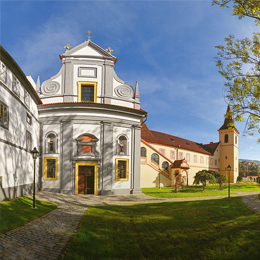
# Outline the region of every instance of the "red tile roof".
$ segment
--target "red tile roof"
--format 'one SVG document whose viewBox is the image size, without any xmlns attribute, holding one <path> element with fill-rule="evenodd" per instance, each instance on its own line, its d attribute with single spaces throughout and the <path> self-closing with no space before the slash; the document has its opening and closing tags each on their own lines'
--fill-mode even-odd
<svg viewBox="0 0 260 260">
<path fill-rule="evenodd" d="M 198 143 L 185 139 L 171 135 L 151 130 L 149 130 L 145 123 L 143 123 L 141 131 L 141 138 L 148 142 L 149 143 L 156 143 L 165 145 L 173 147 L 176 147 L 193 151 L 210 155 L 214 153 L 215 150 L 219 143 L 215 143 L 207 145 L 205 145 Z"/>
<path fill-rule="evenodd" d="M 175 160 L 171 167 L 172 168 L 177 168 L 186 169 L 190 169 L 190 168 L 186 160 L 182 159 L 183 160 Z"/>
</svg>

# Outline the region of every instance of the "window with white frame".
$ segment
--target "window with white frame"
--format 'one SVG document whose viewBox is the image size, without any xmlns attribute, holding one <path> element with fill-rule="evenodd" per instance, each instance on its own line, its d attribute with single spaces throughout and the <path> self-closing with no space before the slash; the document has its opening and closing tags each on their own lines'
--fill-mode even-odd
<svg viewBox="0 0 260 260">
<path fill-rule="evenodd" d="M 194 162 L 197 163 L 197 155 L 194 155 Z"/>
<path fill-rule="evenodd" d="M 200 163 L 204 163 L 204 157 L 201 156 L 200 159 Z"/>
<path fill-rule="evenodd" d="M 13 75 L 12 89 L 15 94 L 19 97 L 20 97 L 20 84 L 17 78 Z"/>
<path fill-rule="evenodd" d="M 161 148 L 160 147 L 159 152 L 164 155 L 165 155 L 165 149 Z"/>
<path fill-rule="evenodd" d="M 209 158 L 206 158 L 206 163 L 209 164 Z"/>
<path fill-rule="evenodd" d="M 6 82 L 7 78 L 7 71 L 6 67 L 4 63 L 0 62 L 0 79 L 4 82 Z"/>
<path fill-rule="evenodd" d="M 2 102 L 0 100 L 0 126 L 4 127 L 8 129 L 8 125 L 9 117 L 8 107 Z"/>
<path fill-rule="evenodd" d="M 187 152 L 186 157 L 186 158 L 189 163 L 190 159 L 190 154 L 188 153 Z"/>
<path fill-rule="evenodd" d="M 181 151 L 179 154 L 179 160 L 182 160 L 183 158 L 183 153 Z"/>
<path fill-rule="evenodd" d="M 170 154 L 171 158 L 171 159 L 175 159 L 175 151 L 171 151 L 171 156 Z"/>
</svg>

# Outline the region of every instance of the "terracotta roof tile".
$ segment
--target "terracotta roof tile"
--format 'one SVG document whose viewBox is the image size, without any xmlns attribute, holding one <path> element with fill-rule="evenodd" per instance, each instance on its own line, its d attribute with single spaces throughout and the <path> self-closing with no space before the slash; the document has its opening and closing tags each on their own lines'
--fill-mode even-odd
<svg viewBox="0 0 260 260">
<path fill-rule="evenodd" d="M 190 168 L 186 160 L 182 159 L 183 160 L 175 160 L 171 167 L 172 168 L 177 168 L 186 169 L 190 169 Z"/>
<path fill-rule="evenodd" d="M 205 145 L 198 143 L 185 139 L 175 136 L 151 130 L 149 130 L 145 123 L 143 123 L 141 131 L 141 138 L 150 143 L 157 143 L 169 146 L 176 147 L 193 151 L 210 155 L 214 153 L 213 148 L 215 147 L 211 146 Z M 219 143 L 214 143 L 217 144 Z"/>
</svg>

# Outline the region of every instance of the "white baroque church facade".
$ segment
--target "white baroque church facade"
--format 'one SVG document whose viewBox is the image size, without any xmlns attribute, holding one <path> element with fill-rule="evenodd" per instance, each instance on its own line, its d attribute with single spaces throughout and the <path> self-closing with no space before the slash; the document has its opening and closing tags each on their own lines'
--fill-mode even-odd
<svg viewBox="0 0 260 260">
<path fill-rule="evenodd" d="M 231 182 L 235 182 L 238 175 L 238 130 L 229 126 L 234 124 L 232 116 L 228 115 L 230 107 L 228 108 L 224 123 L 219 130 L 219 142 L 204 145 L 174 136 L 150 130 L 146 127 L 147 112 L 141 109 L 138 82 L 134 88 L 119 78 L 114 69 L 117 59 L 111 53 L 111 48 L 105 50 L 92 42 L 89 36 L 87 41 L 71 49 L 69 45 L 65 46 L 65 53 L 60 55 L 61 67 L 59 73 L 40 84 L 39 77 L 36 84 L 30 76 L 26 77 L 21 69 L 1 45 L 0 48 L 0 200 L 6 197 L 15 197 L 32 192 L 33 178 L 33 160 L 30 152 L 35 146 L 39 151 L 39 157 L 36 164 L 36 178 L 37 190 L 63 193 L 68 194 L 91 194 L 100 195 L 141 193 L 142 187 L 174 186 L 176 176 L 181 173 L 188 185 L 192 184 L 196 172 L 200 170 L 213 170 L 228 175 L 227 166 L 231 165 Z"/>
<path fill-rule="evenodd" d="M 11 170 L 8 166 L 16 148 L 14 139 L 12 144 L 8 142 L 8 134 L 20 140 L 30 126 L 25 122 L 25 126 L 21 128 L 16 125 L 20 132 L 14 133 L 12 128 L 0 127 L 1 138 L 0 143 L 1 150 L 5 150 L 7 145 L 11 152 L 1 153 L 0 168 L 4 169 L 1 173 L 1 188 L 0 195 L 2 199 L 9 192 L 8 197 L 12 197 L 19 190 L 21 194 L 29 191 L 24 186 L 32 184 L 33 167 L 30 151 L 35 145 L 40 153 L 39 165 L 37 169 L 37 179 L 38 189 L 69 194 L 93 194 L 97 195 L 141 193 L 140 184 L 140 148 L 141 120 L 147 116 L 146 112 L 140 108 L 140 101 L 138 83 L 134 88 L 120 79 L 115 73 L 114 68 L 117 58 L 112 55 L 110 47 L 107 52 L 89 39 L 71 50 L 67 45 L 64 54 L 60 55 L 62 66 L 58 74 L 45 81 L 40 86 L 39 77 L 36 85 L 31 78 L 18 78 L 19 87 L 25 90 L 27 86 L 32 102 L 32 113 L 27 112 L 33 121 L 34 129 L 29 132 L 33 134 L 33 143 L 26 149 L 26 141 L 20 144 L 20 148 L 25 154 L 24 162 L 30 162 L 30 167 L 26 165 L 22 166 L 21 174 L 16 183 L 8 181 L 15 171 L 16 163 Z M 9 124 L 15 127 L 16 122 L 12 122 L 14 114 L 25 114 L 26 112 L 12 107 L 8 99 L 16 95 L 11 82 L 7 85 L 1 79 L 1 92 L 6 91 L 0 97 L 1 106 L 8 109 Z M 23 104 L 25 110 L 31 111 L 29 107 Z M 3 60 L 4 67 L 8 67 L 7 61 Z M 12 77 L 17 77 L 15 70 Z M 18 97 L 15 104 L 21 101 Z M 7 110 L 3 110 L 0 115 L 4 114 Z M 27 177 L 31 181 L 24 181 Z M 1 51 L 7 52 L 1 47 Z M 13 60 L 9 54 L 9 59 Z"/>
</svg>

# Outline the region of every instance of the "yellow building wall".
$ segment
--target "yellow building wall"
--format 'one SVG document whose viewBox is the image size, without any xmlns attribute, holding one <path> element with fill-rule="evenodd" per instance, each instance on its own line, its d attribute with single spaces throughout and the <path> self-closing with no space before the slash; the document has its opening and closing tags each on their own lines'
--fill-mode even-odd
<svg viewBox="0 0 260 260">
<path fill-rule="evenodd" d="M 227 177 L 229 173 L 227 170 L 228 165 L 232 166 L 231 167 L 230 176 L 230 182 L 232 183 L 236 182 L 238 175 L 239 166 L 238 159 L 238 133 L 235 131 L 231 129 L 226 129 L 228 130 L 221 130 L 219 131 L 220 151 L 220 174 L 227 175 Z M 225 135 L 228 134 L 228 143 L 225 143 Z"/>
<path fill-rule="evenodd" d="M 141 157 L 141 171 L 140 186 L 141 188 L 152 187 L 157 187 L 159 186 L 159 165 L 152 161 L 151 158 L 152 154 L 156 152 L 155 151 L 145 144 L 141 142 L 141 147 L 145 147 L 146 148 L 146 152 L 147 158 Z M 170 174 L 166 171 L 162 172 L 165 173 L 160 175 L 160 185 L 161 187 L 165 187 L 170 186 L 171 180 L 163 175 L 166 174 L 164 175 Z M 160 166 L 162 165 L 162 162 L 167 161 L 165 158 L 159 155 L 159 160 Z M 169 164 L 170 166 L 170 161 Z M 161 168 L 162 171 L 162 166 Z"/>
<path fill-rule="evenodd" d="M 179 153 L 182 153 L 182 158 L 185 158 L 190 168 L 188 172 L 188 183 L 189 185 L 193 184 L 194 177 L 198 171 L 203 170 L 210 170 L 219 171 L 220 167 L 220 162 L 219 158 L 220 152 L 220 147 L 217 147 L 216 151 L 214 155 L 208 155 L 180 148 L 175 148 L 168 146 L 160 144 L 148 143 L 158 152 L 162 150 L 160 149 L 164 149 L 164 155 L 172 161 L 180 159 Z M 141 141 L 141 147 L 145 147 L 147 150 L 146 164 L 143 163 L 144 158 L 141 158 L 141 187 L 155 187 L 154 185 L 156 176 L 156 172 L 152 173 L 153 171 L 150 166 L 144 166 L 154 164 L 151 161 L 151 156 L 155 151 Z M 162 163 L 167 160 L 160 155 L 160 168 L 162 168 Z M 171 154 L 171 151 L 175 151 L 175 158 L 170 158 Z M 171 186 L 171 182 L 169 179 L 169 184 L 165 183 L 164 185 Z M 197 156 L 197 163 L 194 159 L 194 156 Z M 214 164 L 216 159 L 217 165 Z M 201 157 L 203 158 L 201 162 Z"/>
</svg>

